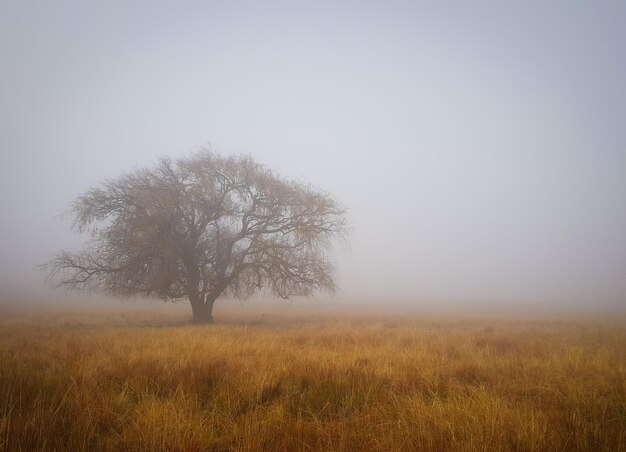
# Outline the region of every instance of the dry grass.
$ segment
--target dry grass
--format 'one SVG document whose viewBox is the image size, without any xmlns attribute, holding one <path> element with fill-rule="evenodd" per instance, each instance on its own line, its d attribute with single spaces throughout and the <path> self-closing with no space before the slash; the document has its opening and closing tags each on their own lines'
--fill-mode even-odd
<svg viewBox="0 0 626 452">
<path fill-rule="evenodd" d="M 68 312 L 35 316 L 5 314 L 0 329 L 0 450 L 502 450 L 626 450 L 626 330 L 622 322 L 598 319 L 510 318 L 358 313 L 336 310 L 329 314 L 300 310 L 287 315 L 274 308 L 261 319 L 258 312 L 217 312 L 221 322 L 210 327 L 186 325 L 187 311 Z"/>
</svg>

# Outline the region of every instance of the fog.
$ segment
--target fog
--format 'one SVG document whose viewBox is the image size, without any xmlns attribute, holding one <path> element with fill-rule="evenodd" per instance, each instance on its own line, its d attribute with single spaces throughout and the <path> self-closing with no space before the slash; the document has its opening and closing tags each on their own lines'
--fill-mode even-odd
<svg viewBox="0 0 626 452">
<path fill-rule="evenodd" d="M 442 302 L 626 307 L 626 4 L 619 2 L 456 2 L 369 2 L 188 2 L 3 2 L 0 7 L 0 209 L 0 286 L 3 293 L 44 291 L 43 274 L 35 268 L 63 248 L 78 248 L 82 239 L 60 215 L 84 189 L 167 155 L 177 158 L 207 145 L 222 154 L 246 153 L 288 178 L 307 182 L 330 193 L 350 209 L 350 248 L 338 247 L 335 253 L 341 298 L 404 301 L 409 303 Z"/>
</svg>

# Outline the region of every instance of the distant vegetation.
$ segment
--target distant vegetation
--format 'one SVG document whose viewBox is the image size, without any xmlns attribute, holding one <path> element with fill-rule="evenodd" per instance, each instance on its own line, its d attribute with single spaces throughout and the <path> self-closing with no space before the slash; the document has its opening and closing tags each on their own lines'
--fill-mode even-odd
<svg viewBox="0 0 626 452">
<path fill-rule="evenodd" d="M 87 191 L 72 204 L 70 212 L 78 231 L 91 231 L 90 240 L 80 252 L 63 251 L 48 263 L 49 278 L 55 285 L 69 289 L 94 290 L 117 296 L 148 295 L 167 301 L 189 299 L 195 323 L 211 323 L 214 303 L 225 294 L 238 298 L 244 298 L 262 290 L 284 299 L 294 296 L 306 296 L 317 290 L 335 291 L 334 269 L 326 253 L 334 239 L 345 238 L 347 232 L 345 210 L 329 195 L 306 185 L 281 178 L 269 169 L 246 156 L 224 157 L 205 150 L 174 161 L 164 158 L 151 167 L 136 170 Z"/>
<path fill-rule="evenodd" d="M 130 315 L 122 310 L 108 314 L 74 314 L 62 312 L 52 316 L 26 317 L 4 316 L 0 336 L 0 450 L 326 450 L 626 450 L 626 328 L 616 321 L 471 318 L 336 312 L 331 315 L 304 311 L 292 316 L 270 312 L 245 315 L 222 312 L 220 324 L 209 327 L 185 325 L 184 315 L 152 314 L 149 325 L 143 324 L 149 313 Z"/>
</svg>

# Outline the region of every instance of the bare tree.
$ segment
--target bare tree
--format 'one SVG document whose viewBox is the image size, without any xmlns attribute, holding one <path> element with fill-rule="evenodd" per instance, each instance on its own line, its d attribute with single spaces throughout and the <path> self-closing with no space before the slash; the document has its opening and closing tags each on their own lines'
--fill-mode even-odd
<svg viewBox="0 0 626 452">
<path fill-rule="evenodd" d="M 46 265 L 49 280 L 56 286 L 71 289 L 99 290 L 116 296 L 153 295 L 165 301 L 189 298 L 195 323 L 211 322 L 214 302 L 222 295 L 244 298 L 263 288 L 281 298 L 307 295 L 318 289 L 334 292 L 333 268 L 327 257 L 328 246 L 337 238 L 344 238 L 346 231 L 345 210 L 329 196 L 308 186 L 285 180 L 246 156 L 222 157 L 209 151 L 202 151 L 192 156 L 174 161 L 164 158 L 152 167 L 138 170 L 90 189 L 72 204 L 70 211 L 74 218 L 74 229 L 92 233 L 84 250 L 77 252 L 62 251 Z"/>
</svg>

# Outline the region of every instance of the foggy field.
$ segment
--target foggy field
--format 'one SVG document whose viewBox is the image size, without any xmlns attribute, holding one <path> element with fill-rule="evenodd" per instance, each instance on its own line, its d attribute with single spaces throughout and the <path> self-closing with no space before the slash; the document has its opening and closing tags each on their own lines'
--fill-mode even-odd
<svg viewBox="0 0 626 452">
<path fill-rule="evenodd" d="M 623 317 L 536 315 L 456 315 L 401 311 L 381 313 L 372 310 L 342 307 L 294 308 L 262 307 L 218 308 L 216 325 L 196 326 L 188 324 L 189 314 L 183 307 L 169 306 L 146 310 L 121 305 L 117 308 L 50 309 L 34 314 L 4 307 L 0 328 L 0 450 L 506 450 L 625 450 L 626 444 L 626 324 Z"/>
<path fill-rule="evenodd" d="M 626 1 L 426 2 L 88 1 L 0 1 L 0 414 L 0 451 L 626 451 L 626 13 Z"/>
</svg>

